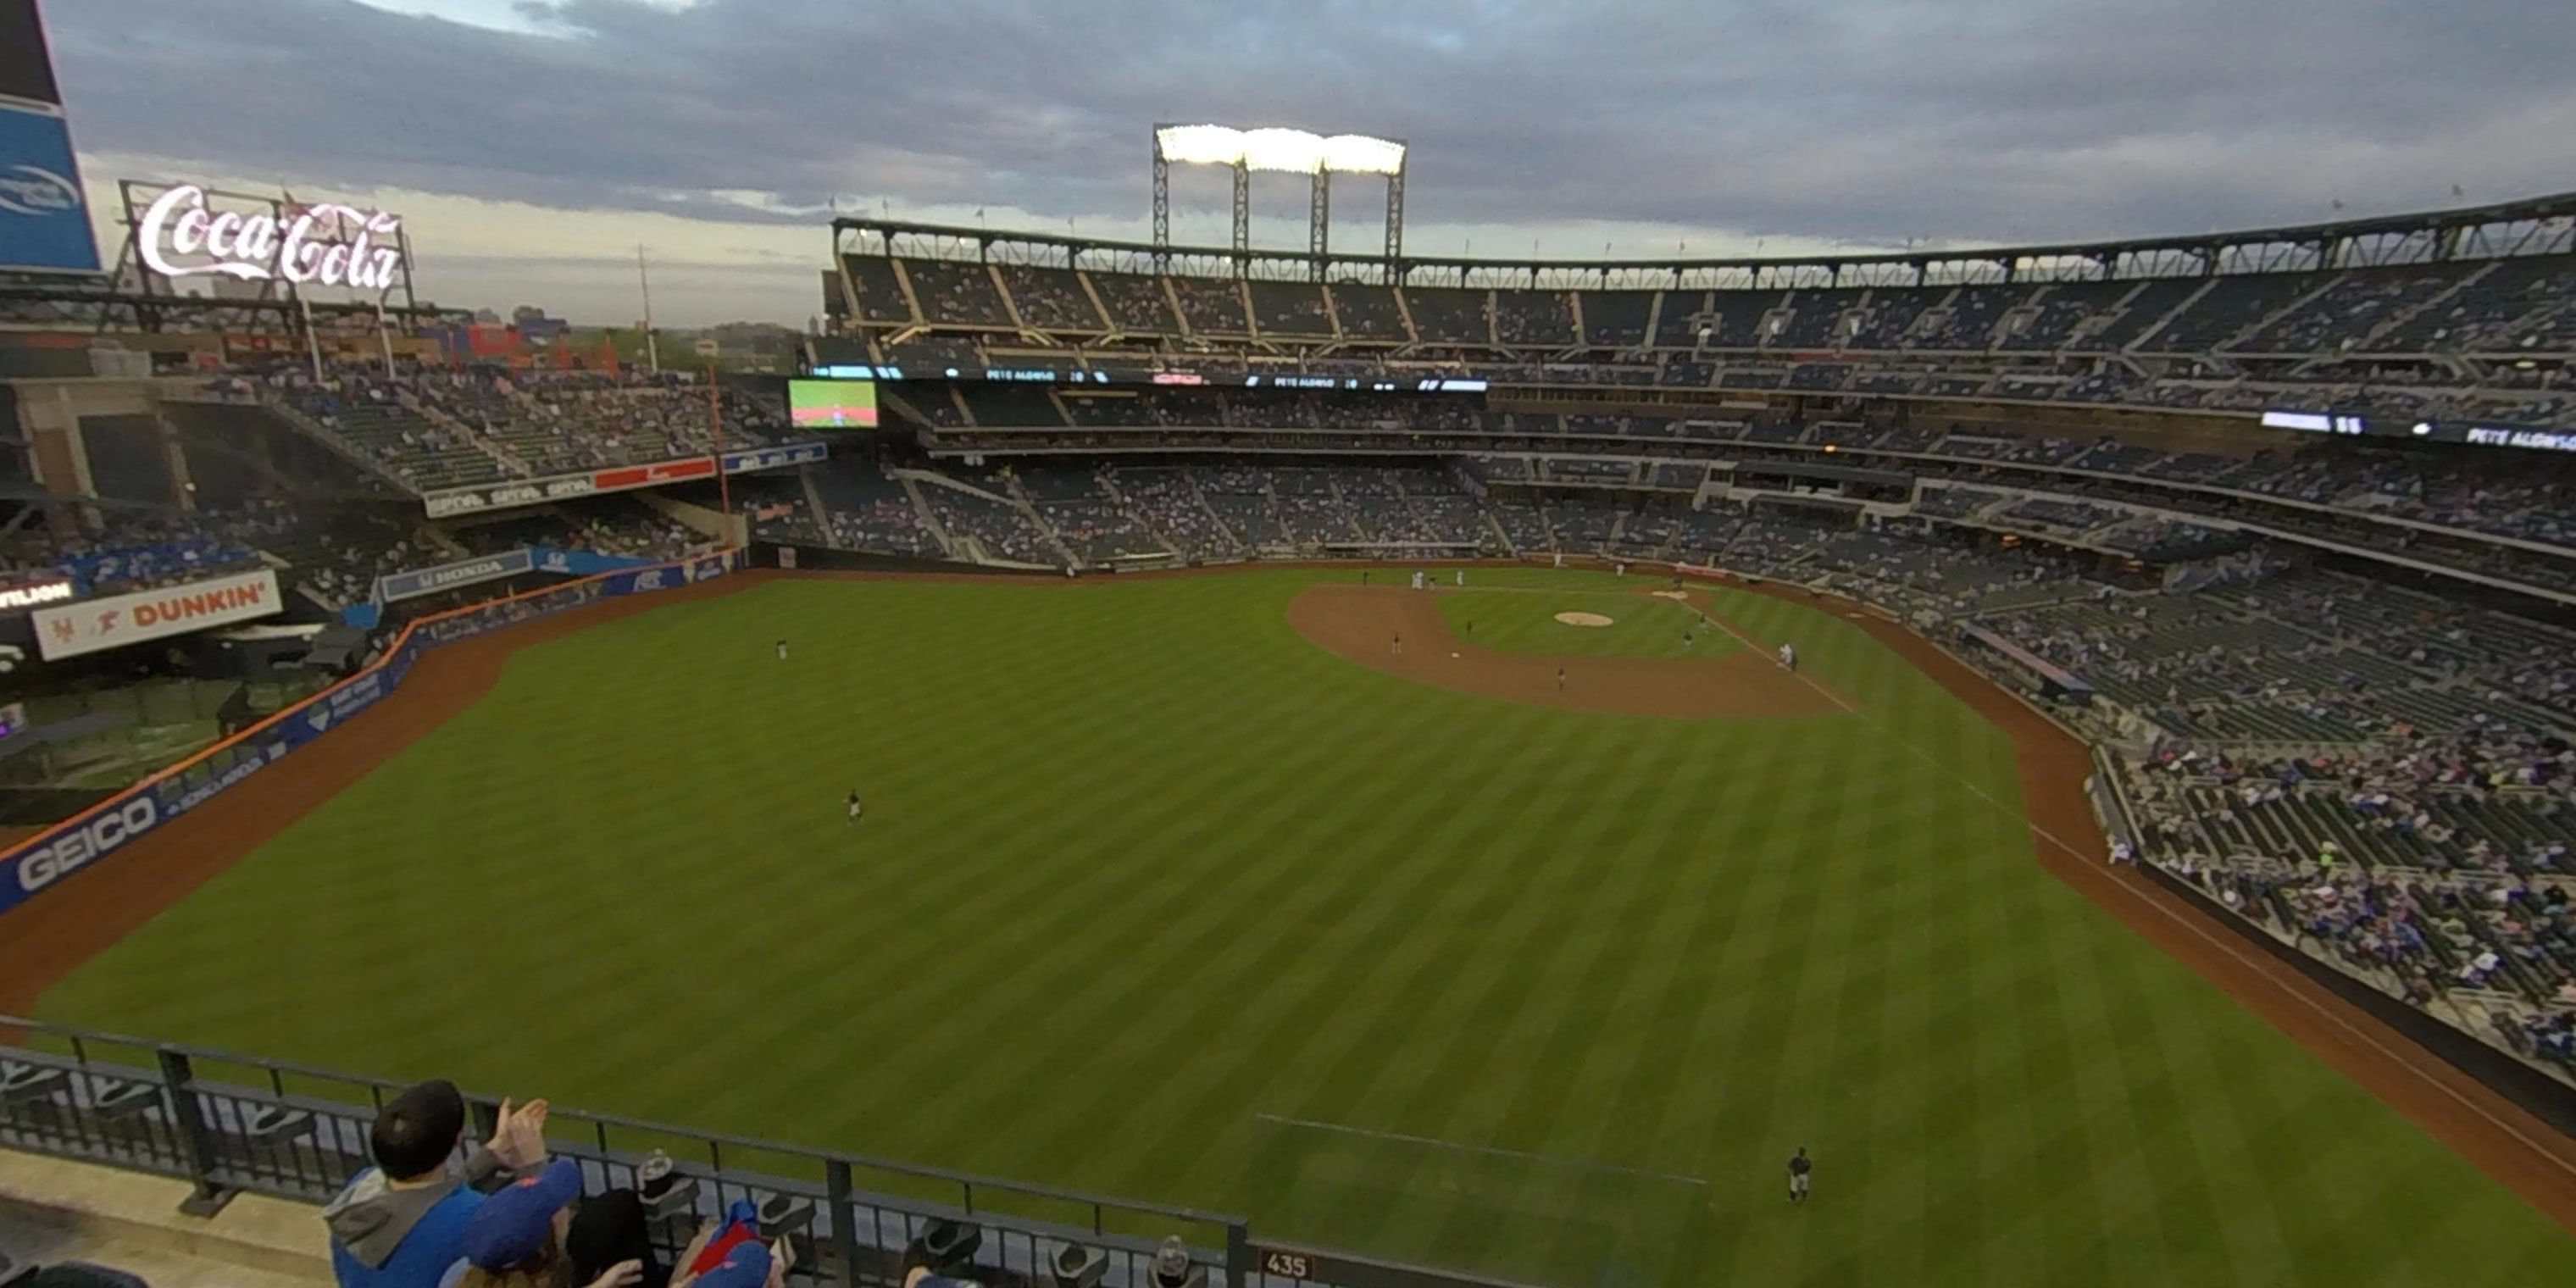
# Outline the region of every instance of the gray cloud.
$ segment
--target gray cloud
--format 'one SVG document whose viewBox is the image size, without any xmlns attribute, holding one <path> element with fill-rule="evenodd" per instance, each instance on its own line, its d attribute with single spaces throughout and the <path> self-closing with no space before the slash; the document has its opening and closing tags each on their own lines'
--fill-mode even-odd
<svg viewBox="0 0 2576 1288">
<path fill-rule="evenodd" d="M 76 126 L 86 148 L 195 158 L 348 186 L 396 185 L 551 205 L 765 218 L 694 193 L 755 189 L 804 206 L 841 194 L 905 207 L 991 204 L 1092 221 L 1142 216 L 1147 124 L 1159 119 L 1292 124 L 1405 136 L 1415 148 L 1409 211 L 1416 222 L 1533 227 L 1599 221 L 1871 242 L 2061 239 L 2187 231 L 2321 217 L 2334 198 L 2361 212 L 2448 204 L 2452 183 L 2485 200 L 2563 186 L 2576 170 L 2576 12 L 2565 1 L 2229 0 L 1850 0 L 1827 6 L 1772 0 L 1415 0 L 1393 7 L 1346 0 L 1089 0 L 1076 7 L 1040 0 L 709 0 L 683 12 L 612 0 L 524 3 L 554 34 L 506 34 L 329 0 L 84 0 L 48 10 Z"/>
</svg>

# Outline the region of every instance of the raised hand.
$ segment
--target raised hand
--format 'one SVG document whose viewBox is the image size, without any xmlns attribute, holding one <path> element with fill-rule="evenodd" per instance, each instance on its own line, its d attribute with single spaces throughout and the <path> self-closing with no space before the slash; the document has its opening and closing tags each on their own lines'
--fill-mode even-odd
<svg viewBox="0 0 2576 1288">
<path fill-rule="evenodd" d="M 514 1170 L 526 1169 L 544 1161 L 548 1153 L 542 1132 L 550 1111 L 549 1101 L 539 1098 L 516 1107 L 508 1100 L 503 1101 L 494 1133 L 487 1147 L 497 1161 Z"/>
</svg>

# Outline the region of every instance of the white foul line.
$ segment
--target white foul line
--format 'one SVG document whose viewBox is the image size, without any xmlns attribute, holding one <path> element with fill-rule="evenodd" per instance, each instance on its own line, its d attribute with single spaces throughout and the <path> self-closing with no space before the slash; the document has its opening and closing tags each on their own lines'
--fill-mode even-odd
<svg viewBox="0 0 2576 1288">
<path fill-rule="evenodd" d="M 2259 962 L 2241 948 L 2167 905 L 2114 878 L 2113 886 L 2255 972 L 2285 994 L 2523 1144 L 2562 1171 L 2576 1176 L 2576 1165 L 2405 1057 L 2306 993 L 2281 983 Z M 2093 859 L 2012 807 L 1999 800 L 1945 762 L 1900 737 L 1825 686 L 1800 671 L 1790 670 L 1793 677 L 1878 729 L 1883 736 L 1994 807 L 2021 816 L 2032 832 L 2080 863 L 2092 863 Z M 1767 647 L 1724 621 L 1685 601 L 1696 615 L 1755 649 Z"/>
</svg>

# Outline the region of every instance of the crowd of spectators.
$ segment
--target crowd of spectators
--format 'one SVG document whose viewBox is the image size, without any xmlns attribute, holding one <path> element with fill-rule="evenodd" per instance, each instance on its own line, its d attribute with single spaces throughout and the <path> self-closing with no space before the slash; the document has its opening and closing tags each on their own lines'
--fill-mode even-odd
<svg viewBox="0 0 2576 1288">
<path fill-rule="evenodd" d="M 1863 392 L 2243 411 L 2295 406 L 2382 415 L 2550 425 L 2576 424 L 2576 397 L 2555 363 L 2521 364 L 2530 357 L 2568 355 L 2576 336 L 2576 257 L 2560 254 L 2392 268 L 2233 274 L 2202 280 L 1976 283 L 1948 286 L 1721 289 L 1497 289 L 1344 283 L 1321 285 L 1087 269 L 1005 268 L 991 280 L 982 266 L 912 260 L 921 316 L 897 298 L 892 260 L 860 258 L 854 277 L 877 335 L 863 337 L 882 361 L 929 370 L 979 361 L 931 346 L 972 340 L 937 328 L 989 329 L 1006 323 L 1011 300 L 1021 321 L 1072 345 L 1076 363 L 1102 338 L 1101 302 L 1122 346 L 1098 351 L 1102 360 L 1162 360 L 1215 372 L 1230 363 L 1317 374 L 1327 365 L 1373 375 L 1430 374 L 1434 351 L 1487 377 L 1554 383 Z M 1246 290 L 1264 338 L 1406 345 L 1403 355 L 1340 353 L 1332 362 L 1225 348 L 1247 336 Z M 2158 375 L 2100 356 L 2120 352 L 2193 356 Z M 917 321 L 933 330 L 883 342 Z"/>
<path fill-rule="evenodd" d="M 366 1164 L 325 1206 L 320 1217 L 337 1288 L 782 1288 L 798 1261 L 797 1234 L 769 1226 L 759 1201 L 737 1198 L 709 1217 L 693 1204 L 668 1217 L 670 1198 L 694 1198 L 694 1184 L 659 1150 L 628 1168 L 598 1172 L 556 1152 L 545 1132 L 553 1111 L 547 1100 L 501 1101 L 488 1139 L 474 1139 L 467 1102 L 452 1082 L 423 1082 L 383 1100 L 366 1135 Z M 891 1251 L 901 1288 L 971 1288 L 973 1244 L 925 1234 Z"/>
<path fill-rule="evenodd" d="M 99 526 L 90 530 L 83 519 L 65 536 L 37 522 L 0 537 L 0 574 L 15 584 L 63 576 L 84 596 L 107 595 L 161 587 L 264 566 L 259 548 L 293 526 L 292 513 L 275 503 L 261 502 L 230 512 L 181 513 L 129 508 L 96 510 Z"/>
<path fill-rule="evenodd" d="M 2014 504 L 2011 515 L 2048 528 L 2104 533 L 2143 510 L 2198 516 L 2202 527 L 2224 532 L 2244 523 L 2307 534 L 2535 585 L 2576 589 L 2576 479 L 2576 464 L 2545 452 L 2463 446 L 2431 451 L 2326 441 L 2296 452 L 2266 450 L 2235 456 L 2168 450 L 2122 440 L 2008 436 L 1840 421 L 1813 423 L 1768 414 L 1743 421 L 1485 411 L 1468 401 L 1432 396 L 1248 396 L 1199 389 L 1177 395 L 1154 392 L 1105 404 L 1076 399 L 1084 423 L 1133 424 L 1263 424 L 1313 449 L 1381 449 L 1397 441 L 1408 449 L 1474 457 L 1510 452 L 1548 455 L 1551 473 L 1589 468 L 1566 460 L 1603 453 L 1642 459 L 1654 470 L 1726 458 L 1744 466 L 1814 463 L 1829 449 L 1841 464 L 1938 480 L 2061 494 Z M 1036 442 L 1063 448 L 1151 445 L 1151 435 L 1063 433 L 954 434 L 964 448 Z M 2204 538 L 2169 527 L 2125 533 L 2112 544 L 2137 554 L 2195 547 Z M 1924 513 L 1964 519 L 1965 499 L 1946 489 L 1926 489 Z M 1264 444 L 1255 434 L 1218 436 L 1192 427 L 1190 445 Z M 2482 540 L 2470 534 L 2501 536 L 2568 553 L 2562 555 Z"/>
<path fill-rule="evenodd" d="M 2576 1076 L 2576 904 L 2576 815 L 2569 811 L 2576 754 L 2562 738 L 2488 728 L 2451 736 L 2402 735 L 2329 752 L 2256 758 L 2183 743 L 2164 743 L 2130 764 L 2126 782 L 2147 857 L 2197 882 L 2234 909 L 2419 1005 L 2446 1005 L 2452 1018 L 2565 1075 Z"/>
<path fill-rule="evenodd" d="M 717 447 L 718 421 L 726 448 L 765 445 L 789 436 L 776 407 L 743 391 L 720 388 L 712 409 L 706 386 L 690 374 L 404 367 L 389 376 L 382 368 L 351 365 L 329 369 L 319 381 L 304 367 L 278 364 L 252 376 L 227 375 L 211 383 L 218 392 L 256 391 L 295 408 L 414 488 L 426 489 L 708 454 Z"/>
</svg>

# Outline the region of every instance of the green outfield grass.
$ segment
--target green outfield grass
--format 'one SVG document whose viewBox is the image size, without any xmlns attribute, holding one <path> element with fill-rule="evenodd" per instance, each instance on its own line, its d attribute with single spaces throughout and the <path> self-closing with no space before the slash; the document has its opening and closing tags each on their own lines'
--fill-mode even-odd
<svg viewBox="0 0 2576 1288">
<path fill-rule="evenodd" d="M 1438 608 L 1455 636 L 1499 652 L 1591 657 L 1656 658 L 1715 657 L 1742 647 L 1736 638 L 1707 624 L 1697 613 L 1683 604 L 1643 595 L 1644 586 L 1572 592 L 1489 584 L 1481 581 L 1477 587 L 1443 589 L 1435 595 Z M 1611 619 L 1608 626 L 1577 626 L 1556 621 L 1556 615 L 1567 612 L 1590 613 Z"/>
<path fill-rule="evenodd" d="M 1862 715 L 1739 724 L 1591 715 L 1457 695 L 1338 661 L 1284 626 L 1287 601 L 1326 573 L 1268 571 L 1085 587 L 795 581 L 648 613 L 521 653 L 497 693 L 76 974 L 44 1001 L 44 1017 L 398 1078 L 445 1075 L 480 1090 L 1146 1199 L 1275 1213 L 1304 1237 L 1461 1257 L 1526 1212 L 1587 1219 L 1630 1186 L 1577 1163 L 1439 1164 L 1362 1136 L 1339 1148 L 1264 1135 L 1261 1114 L 1704 1179 L 1688 1265 L 1633 1266 L 1625 1282 L 1722 1285 L 2537 1285 L 2564 1271 L 2576 1240 L 2036 867 L 2006 740 L 1848 622 L 1795 604 L 1721 591 L 1720 610 L 1758 638 L 1796 641 L 1806 670 L 1862 704 Z M 1537 570 L 1470 581 L 1564 591 L 1564 608 L 1642 583 Z M 1784 1203 L 1783 1161 L 1801 1145 L 1818 1160 L 1811 1205 Z M 1313 1171 L 1302 1197 L 1266 1186 L 1263 1158 Z M 1639 1205 L 1683 1225 L 1660 1182 Z M 866 792 L 866 823 L 844 822 L 841 797 Z"/>
</svg>

